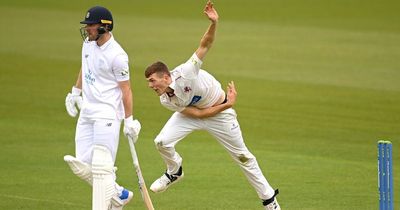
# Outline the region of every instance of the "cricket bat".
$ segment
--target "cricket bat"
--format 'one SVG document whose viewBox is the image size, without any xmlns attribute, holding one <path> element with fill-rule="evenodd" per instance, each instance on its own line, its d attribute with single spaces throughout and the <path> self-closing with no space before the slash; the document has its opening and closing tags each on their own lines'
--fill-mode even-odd
<svg viewBox="0 0 400 210">
<path fill-rule="evenodd" d="M 132 157 L 133 161 L 134 168 L 135 168 L 138 179 L 139 188 L 141 193 L 142 198 L 147 208 L 147 210 L 154 210 L 154 208 L 145 183 L 139 164 L 139 163 L 136 151 L 134 144 L 134 142 L 132 138 L 128 137 L 128 140 Z"/>
</svg>

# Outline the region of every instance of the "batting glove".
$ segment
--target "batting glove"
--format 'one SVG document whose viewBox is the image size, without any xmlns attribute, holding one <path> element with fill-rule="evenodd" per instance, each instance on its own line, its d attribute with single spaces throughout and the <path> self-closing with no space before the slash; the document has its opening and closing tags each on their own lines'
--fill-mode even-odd
<svg viewBox="0 0 400 210">
<path fill-rule="evenodd" d="M 82 101 L 82 96 L 80 96 L 81 92 L 82 92 L 81 89 L 75 88 L 77 87 L 72 87 L 72 89 L 71 93 L 68 93 L 66 97 L 65 102 L 66 109 L 68 113 L 71 117 L 77 117 L 75 116 L 79 113 L 76 107 L 77 105 L 78 109 L 81 109 Z"/>
<path fill-rule="evenodd" d="M 137 119 L 133 119 L 133 117 L 131 116 L 125 119 L 124 120 L 124 127 L 123 131 L 125 136 L 132 139 L 135 144 L 136 142 L 141 129 L 141 125 L 139 121 Z"/>
</svg>

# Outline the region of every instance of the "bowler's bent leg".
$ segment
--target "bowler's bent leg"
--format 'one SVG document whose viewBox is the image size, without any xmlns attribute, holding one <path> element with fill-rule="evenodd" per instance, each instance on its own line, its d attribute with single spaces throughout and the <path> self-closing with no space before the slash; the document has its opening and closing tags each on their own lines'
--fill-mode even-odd
<svg viewBox="0 0 400 210">
<path fill-rule="evenodd" d="M 175 149 L 175 145 L 186 136 L 193 131 L 200 128 L 199 120 L 197 119 L 187 117 L 180 113 L 175 112 L 168 121 L 163 128 L 160 133 L 156 138 L 154 142 L 160 154 L 167 166 L 166 172 L 158 179 L 151 184 L 150 190 L 157 193 L 165 191 L 170 185 L 175 183 L 182 179 L 184 175 L 182 168 L 182 160 L 181 156 L 177 153 Z"/>
<path fill-rule="evenodd" d="M 265 200 L 270 198 L 274 196 L 274 191 L 266 179 L 262 172 L 254 155 L 249 151 L 244 142 L 239 124 L 236 118 L 236 113 L 233 109 L 229 109 L 224 111 L 213 117 L 205 119 L 207 126 L 206 128 L 208 132 L 214 136 L 219 142 L 229 153 L 235 162 L 239 165 L 241 169 L 244 173 L 249 182 L 255 189 L 260 199 Z"/>
<path fill-rule="evenodd" d="M 176 144 L 190 133 L 195 130 L 200 129 L 199 120 L 194 118 L 190 118 L 176 111 L 167 122 L 154 141 L 157 148 L 160 154 L 167 166 L 167 173 L 172 174 L 177 173 L 182 164 L 182 159 L 180 155 L 176 152 L 175 147 Z"/>
</svg>

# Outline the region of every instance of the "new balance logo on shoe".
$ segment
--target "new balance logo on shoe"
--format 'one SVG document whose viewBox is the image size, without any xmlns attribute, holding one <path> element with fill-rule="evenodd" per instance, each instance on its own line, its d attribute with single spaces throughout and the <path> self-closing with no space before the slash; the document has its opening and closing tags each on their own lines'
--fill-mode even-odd
<svg viewBox="0 0 400 210">
<path fill-rule="evenodd" d="M 150 191 L 151 190 L 156 193 L 163 192 L 170 186 L 175 183 L 176 183 L 181 179 L 183 178 L 184 174 L 182 168 L 181 166 L 176 174 L 169 174 L 166 172 L 158 179 L 155 181 L 153 183 L 150 187 Z"/>
<path fill-rule="evenodd" d="M 176 174 L 169 175 L 168 173 L 165 173 L 165 177 L 166 175 L 167 177 L 170 181 L 170 183 L 171 183 L 177 180 L 182 174 L 182 168 L 181 166 Z"/>
</svg>

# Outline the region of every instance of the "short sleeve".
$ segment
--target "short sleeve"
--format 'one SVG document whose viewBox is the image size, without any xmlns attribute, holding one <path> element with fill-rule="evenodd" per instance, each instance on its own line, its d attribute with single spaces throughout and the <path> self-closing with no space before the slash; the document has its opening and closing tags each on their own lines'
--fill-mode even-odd
<svg viewBox="0 0 400 210">
<path fill-rule="evenodd" d="M 184 107 L 183 107 L 175 105 L 168 100 L 168 97 L 163 95 L 164 96 L 160 96 L 160 101 L 163 106 L 168 109 L 172 111 L 179 112 L 183 111 L 186 108 Z"/>
<path fill-rule="evenodd" d="M 182 70 L 181 68 L 182 76 L 189 79 L 191 79 L 197 77 L 198 74 L 202 64 L 202 62 L 195 53 L 189 58 L 189 59 L 187 62 L 182 65 L 181 66 Z"/>
<path fill-rule="evenodd" d="M 116 56 L 112 64 L 112 69 L 117 81 L 124 81 L 129 80 L 130 76 L 129 75 L 129 63 L 128 56 L 126 55 L 121 54 L 121 55 Z"/>
<path fill-rule="evenodd" d="M 179 112 L 183 111 L 186 107 L 182 107 L 176 106 L 169 104 L 162 104 L 164 107 L 170 110 L 175 112 Z"/>
</svg>

